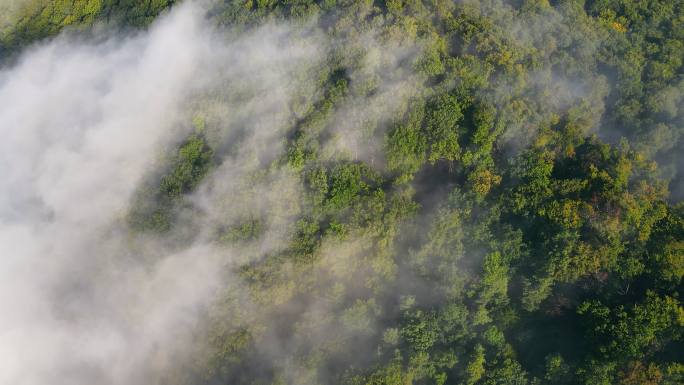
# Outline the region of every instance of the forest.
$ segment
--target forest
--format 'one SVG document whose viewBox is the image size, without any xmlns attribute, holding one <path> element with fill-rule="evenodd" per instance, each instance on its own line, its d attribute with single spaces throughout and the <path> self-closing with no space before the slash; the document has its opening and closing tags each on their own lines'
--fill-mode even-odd
<svg viewBox="0 0 684 385">
<path fill-rule="evenodd" d="M 0 243 L 0 306 L 12 315 L 0 325 L 0 357 L 13 357 L 0 373 L 0 382 L 24 385 L 61 384 L 235 384 L 464 385 L 525 384 L 684 384 L 684 2 L 671 0 L 97 0 L 0 0 L 0 131 L 5 142 L 0 149 Z M 27 347 L 32 341 L 46 347 L 40 355 Z"/>
</svg>

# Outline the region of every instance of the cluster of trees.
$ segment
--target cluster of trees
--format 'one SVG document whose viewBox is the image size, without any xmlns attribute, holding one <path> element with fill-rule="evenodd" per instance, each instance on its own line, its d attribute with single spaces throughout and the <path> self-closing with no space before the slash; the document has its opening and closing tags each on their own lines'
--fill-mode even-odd
<svg viewBox="0 0 684 385">
<path fill-rule="evenodd" d="M 302 118 L 295 119 L 285 138 L 286 154 L 264 168 L 285 168 L 297 175 L 304 192 L 287 247 L 239 267 L 243 285 L 227 293 L 210 318 L 206 352 L 188 376 L 194 383 L 279 384 L 285 383 L 416 384 L 680 384 L 684 382 L 684 309 L 682 302 L 684 267 L 684 212 L 680 158 L 684 128 L 684 8 L 679 2 L 663 0 L 494 0 L 454 2 L 445 0 L 251 0 L 215 2 L 209 13 L 214 23 L 248 28 L 268 20 L 314 21 L 333 38 L 345 41 L 373 29 L 385 42 L 422 47 L 410 66 L 422 83 L 420 89 L 387 117 L 366 117 L 366 137 L 381 144 L 376 161 L 327 150 L 324 145 L 334 134 L 336 111 L 377 94 L 373 82 L 357 84 L 346 43 L 331 52 L 320 80 L 321 97 Z M 219 160 L 208 135 L 192 134 L 172 152 L 167 165 L 140 193 L 128 218 L 137 232 L 168 233 L 178 220 L 173 215 Z M 84 24 L 119 13 L 132 24 L 146 23 L 171 2 L 72 1 L 67 7 L 56 1 L 22 19 L 0 42 L 4 50 L 75 21 Z M 258 215 L 218 232 L 217 241 L 230 246 L 258 239 L 266 229 Z M 259 310 L 243 310 L 245 298 Z"/>
<path fill-rule="evenodd" d="M 0 6 L 0 12 L 4 13 L 0 18 L 0 57 L 12 54 L 22 47 L 39 39 L 55 35 L 66 27 L 78 28 L 83 30 L 97 22 L 107 22 L 118 25 L 145 26 L 152 22 L 159 13 L 173 5 L 175 0 L 30 0 L 17 0 L 15 5 L 5 6 Z"/>
</svg>

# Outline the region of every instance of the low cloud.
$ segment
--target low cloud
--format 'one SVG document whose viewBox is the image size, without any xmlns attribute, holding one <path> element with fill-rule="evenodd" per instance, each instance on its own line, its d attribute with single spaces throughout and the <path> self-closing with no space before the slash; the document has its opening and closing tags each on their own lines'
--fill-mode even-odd
<svg viewBox="0 0 684 385">
<path fill-rule="evenodd" d="M 371 86 L 368 92 L 354 91 L 355 98 L 328 117 L 329 140 L 323 144 L 333 151 L 354 152 L 353 158 L 371 159 L 383 143 L 363 143 L 364 121 L 383 129 L 390 114 L 420 91 L 412 65 L 419 48 L 387 46 L 371 33 L 363 40 L 330 42 L 319 29 L 305 25 L 268 24 L 240 33 L 210 28 L 199 3 L 189 2 L 176 7 L 145 31 L 112 38 L 96 33 L 95 39 L 62 35 L 26 49 L 12 66 L 0 71 L 0 169 L 3 177 L 0 181 L 0 306 L 6 314 L 0 321 L 0 382 L 24 385 L 61 384 L 145 384 L 181 382 L 196 369 L 197 356 L 202 356 L 207 315 L 229 290 L 241 308 L 227 309 L 264 322 L 275 313 L 243 295 L 247 288 L 234 273 L 234 268 L 286 249 L 296 227 L 294 222 L 307 211 L 301 176 L 282 162 L 292 129 L 324 96 L 321 90 L 331 52 L 354 46 L 361 61 L 346 75 L 351 88 Z M 164 235 L 131 230 L 129 216 L 145 186 L 154 186 L 178 145 L 190 135 L 200 135 L 214 150 L 211 169 L 200 185 L 177 206 L 172 230 Z M 262 335 L 258 346 L 276 366 L 296 377 L 309 375 L 287 355 L 291 344 L 316 344 L 305 337 L 305 332 L 285 337 Z M 332 308 L 313 297 L 302 302 L 303 316 L 293 315 L 293 325 Z M 255 220 L 261 230 L 242 242 L 224 242 L 227 232 Z M 340 268 L 350 251 L 326 250 L 326 260 Z M 373 306 L 359 303 L 360 311 Z"/>
<path fill-rule="evenodd" d="M 236 119 L 251 129 L 244 144 L 254 151 L 268 151 L 269 131 L 279 132 L 266 123 L 282 124 L 285 118 L 277 114 L 290 99 L 291 73 L 302 60 L 311 60 L 317 46 L 303 38 L 300 47 L 287 43 L 289 29 L 270 25 L 248 34 L 226 36 L 206 27 L 200 6 L 187 3 L 160 19 L 149 31 L 124 38 L 99 39 L 99 43 L 60 37 L 27 49 L 15 65 L 0 72 L 0 127 L 4 139 L 0 145 L 0 241 L 3 257 L 0 263 L 0 306 L 5 314 L 0 321 L 0 382 L 25 385 L 52 384 L 146 384 L 162 382 L 169 369 L 184 361 L 193 349 L 194 336 L 204 310 L 231 278 L 225 266 L 239 257 L 238 251 L 198 237 L 179 249 L 159 238 L 131 234 L 125 219 L 137 186 L 159 165 L 161 153 L 195 129 L 189 122 L 197 111 L 192 101 L 224 86 L 252 93 L 229 107 L 233 121 L 222 120 L 220 127 L 234 131 Z M 226 158 L 207 184 L 217 184 L 231 172 L 240 178 L 251 169 L 236 157 Z M 215 200 L 216 194 L 201 188 L 194 200 Z M 207 217 L 193 220 L 208 223 Z"/>
</svg>

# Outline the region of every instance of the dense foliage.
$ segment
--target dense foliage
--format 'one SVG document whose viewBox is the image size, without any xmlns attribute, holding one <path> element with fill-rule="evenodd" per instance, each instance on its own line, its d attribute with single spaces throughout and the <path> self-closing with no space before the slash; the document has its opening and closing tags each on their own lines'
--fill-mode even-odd
<svg viewBox="0 0 684 385">
<path fill-rule="evenodd" d="M 246 30 L 268 20 L 314 23 L 341 44 L 331 50 L 319 77 L 320 96 L 288 126 L 282 157 L 257 161 L 261 168 L 248 177 L 260 184 L 275 169 L 293 174 L 302 187 L 295 211 L 252 210 L 238 223 L 216 226 L 217 243 L 245 245 L 268 231 L 267 216 L 293 217 L 287 246 L 236 268 L 244 286 L 227 291 L 208 319 L 207 348 L 179 378 L 192 383 L 265 384 L 302 383 L 397 384 L 684 384 L 684 310 L 682 299 L 684 268 L 684 206 L 679 202 L 684 191 L 680 166 L 684 140 L 684 4 L 674 0 L 452 1 L 435 0 L 228 0 L 212 4 L 209 20 L 218 25 Z M 136 233 L 169 234 L 194 208 L 185 200 L 229 153 L 209 118 L 165 157 L 164 165 L 141 187 L 127 219 Z M 373 29 L 383 42 L 398 47 L 419 46 L 420 51 L 410 63 L 416 90 L 391 110 L 390 116 L 367 116 L 362 141 L 378 144 L 378 154 L 369 155 L 325 147 L 335 135 L 336 112 L 375 95 L 383 68 L 360 81 L 354 75 L 361 65 L 352 58 L 355 37 Z M 28 42 L 54 34 L 67 24 L 82 28 L 100 22 L 143 27 L 173 1 L 85 1 L 28 2 L 0 36 L 1 52 L 12 52 Z M 282 351 L 266 348 L 276 338 Z M 242 300 L 257 306 L 243 309 Z"/>
</svg>

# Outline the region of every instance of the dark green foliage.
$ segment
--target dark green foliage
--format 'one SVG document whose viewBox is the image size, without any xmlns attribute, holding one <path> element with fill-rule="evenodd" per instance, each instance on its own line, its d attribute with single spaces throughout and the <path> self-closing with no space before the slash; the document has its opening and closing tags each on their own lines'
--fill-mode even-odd
<svg viewBox="0 0 684 385">
<path fill-rule="evenodd" d="M 296 222 L 290 250 L 245 269 L 254 291 L 288 299 L 293 305 L 313 291 L 337 298 L 341 310 L 327 314 L 356 331 L 363 330 L 363 346 L 348 345 L 292 352 L 287 358 L 311 362 L 318 375 L 333 367 L 334 377 L 317 378 L 323 383 L 382 384 L 552 384 L 675 383 L 681 374 L 682 340 L 682 209 L 668 201 L 667 179 L 677 175 L 674 155 L 681 145 L 682 8 L 672 2 L 586 1 L 492 1 L 477 2 L 407 1 L 363 2 L 232 2 L 216 8 L 222 23 L 252 25 L 265 18 L 303 19 L 313 15 L 330 31 L 348 34 L 375 28 L 386 38 L 404 42 L 415 39 L 423 49 L 411 64 L 424 83 L 388 121 L 388 128 L 370 125 L 369 138 L 382 135 L 384 164 L 337 158 L 323 152 L 335 123 L 331 118 L 336 110 L 376 92 L 371 83 L 362 87 L 345 77 L 337 56 L 321 91 L 322 98 L 294 126 L 288 144 L 287 164 L 303 176 L 307 213 Z M 342 250 L 345 241 L 364 244 L 343 262 L 354 279 L 337 277 L 328 263 L 331 242 Z M 290 262 L 315 275 L 298 281 L 285 271 Z M 362 365 L 351 357 L 361 351 L 369 353 Z M 278 382 L 275 375 L 265 377 L 264 383 Z M 377 330 L 365 326 L 375 321 Z"/>
<path fill-rule="evenodd" d="M 460 134 L 459 124 L 463 118 L 462 107 L 457 98 L 449 94 L 445 94 L 437 97 L 435 101 L 431 104 L 426 121 L 426 133 L 428 137 L 430 149 L 428 160 L 432 163 L 441 160 L 454 161 L 460 158 L 460 146 L 458 141 Z"/>
<path fill-rule="evenodd" d="M 211 166 L 212 155 L 212 151 L 207 145 L 204 139 L 197 135 L 191 135 L 180 147 L 176 156 L 172 163 L 173 165 L 171 171 L 161 179 L 160 188 L 160 192 L 170 198 L 177 198 L 183 194 L 193 190 L 206 174 Z"/>
<path fill-rule="evenodd" d="M 652 292 L 648 292 L 643 302 L 634 304 L 630 309 L 626 309 L 621 305 L 613 309 L 607 307 L 596 300 L 582 303 L 578 308 L 579 313 L 588 317 L 590 321 L 587 330 L 601 353 L 618 360 L 640 359 L 652 352 L 654 348 L 668 342 L 672 339 L 677 340 L 681 338 L 684 325 L 682 308 L 678 301 L 670 297 L 660 297 Z"/>
<path fill-rule="evenodd" d="M 345 164 L 334 168 L 330 177 L 330 185 L 328 195 L 326 202 L 331 208 L 338 209 L 348 206 L 358 195 L 361 191 L 367 188 L 361 177 L 361 166 L 357 164 Z"/>
<path fill-rule="evenodd" d="M 402 180 L 406 179 L 411 175 L 416 172 L 425 161 L 427 146 L 427 140 L 422 131 L 422 122 L 424 118 L 425 110 L 423 105 L 419 103 L 414 103 L 404 119 L 392 129 L 388 136 L 387 140 L 388 168 L 393 171 L 396 171 L 402 175 Z"/>
<path fill-rule="evenodd" d="M 140 230 L 151 230 L 157 232 L 167 232 L 171 227 L 175 209 L 182 204 L 182 196 L 193 191 L 212 167 L 213 157 L 213 151 L 208 145 L 205 138 L 199 134 L 192 134 L 181 144 L 176 153 L 170 159 L 171 167 L 157 182 L 151 181 L 152 185 L 146 187 L 138 193 L 135 204 L 129 215 L 129 220 L 134 227 Z M 158 183 L 156 189 L 154 183 Z"/>
</svg>

